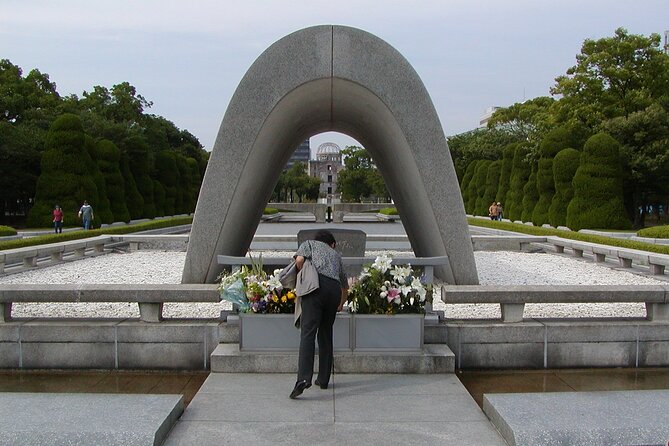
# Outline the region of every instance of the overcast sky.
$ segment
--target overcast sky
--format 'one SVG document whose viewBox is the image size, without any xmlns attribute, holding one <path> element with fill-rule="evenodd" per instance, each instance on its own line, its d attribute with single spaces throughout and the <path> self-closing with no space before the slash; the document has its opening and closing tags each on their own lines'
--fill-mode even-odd
<svg viewBox="0 0 669 446">
<path fill-rule="evenodd" d="M 25 75 L 32 67 L 48 73 L 62 95 L 92 90 L 93 85 L 111 86 L 128 80 L 154 106 L 148 112 L 161 115 L 198 137 L 207 150 L 211 150 L 229 100 L 249 66 L 272 43 L 297 29 L 320 24 L 340 24 L 360 28 L 380 37 L 400 51 L 420 75 L 434 103 L 447 136 L 475 128 L 487 106 L 505 106 L 548 93 L 556 78 L 572 65 L 584 39 L 611 36 L 617 27 L 624 27 L 633 33 L 648 35 L 669 30 L 669 2 L 665 0 L 550 0 L 450 0 L 438 1 L 354 0 L 311 1 L 133 0 L 0 0 L 0 56 L 23 68 Z M 312 138 L 312 149 L 325 140 L 348 146 L 353 140 L 338 134 L 323 134 Z"/>
</svg>

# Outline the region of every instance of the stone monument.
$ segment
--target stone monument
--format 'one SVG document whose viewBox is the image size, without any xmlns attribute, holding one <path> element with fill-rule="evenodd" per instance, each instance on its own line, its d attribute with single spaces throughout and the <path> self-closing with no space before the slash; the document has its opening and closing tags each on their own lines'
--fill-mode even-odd
<svg viewBox="0 0 669 446">
<path fill-rule="evenodd" d="M 428 93 L 416 72 L 402 55 L 383 40 L 362 30 L 343 26 L 323 25 L 303 29 L 280 39 L 261 54 L 242 79 L 227 108 L 206 170 L 195 213 L 182 280 L 185 284 L 214 282 L 221 270 L 216 258 L 218 254 L 245 256 L 265 206 L 284 166 L 299 143 L 313 135 L 327 131 L 337 131 L 349 135 L 362 143 L 374 159 L 396 204 L 415 255 L 424 257 L 449 255 L 450 264 L 436 269 L 437 276 L 451 284 L 478 284 L 478 279 L 467 222 L 456 175 L 441 124 Z"/>
</svg>

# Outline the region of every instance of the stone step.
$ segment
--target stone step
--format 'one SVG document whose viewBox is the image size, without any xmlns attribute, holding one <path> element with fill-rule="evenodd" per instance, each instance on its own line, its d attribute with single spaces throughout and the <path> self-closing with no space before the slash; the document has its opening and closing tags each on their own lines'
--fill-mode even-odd
<svg viewBox="0 0 669 446">
<path fill-rule="evenodd" d="M 453 373 L 455 369 L 455 354 L 444 344 L 426 344 L 421 352 L 335 352 L 334 368 L 336 373 L 375 373 L 379 374 L 392 373 L 430 374 Z M 210 356 L 211 372 L 232 373 L 296 373 L 298 357 L 297 351 L 241 352 L 238 344 L 227 343 L 218 345 Z M 318 364 L 317 357 L 314 364 Z"/>
</svg>

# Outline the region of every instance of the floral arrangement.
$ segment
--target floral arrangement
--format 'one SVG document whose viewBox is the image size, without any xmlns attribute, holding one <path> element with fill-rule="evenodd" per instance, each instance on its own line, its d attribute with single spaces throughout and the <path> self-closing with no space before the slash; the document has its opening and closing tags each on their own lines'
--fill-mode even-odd
<svg viewBox="0 0 669 446">
<path fill-rule="evenodd" d="M 432 302 L 432 286 L 423 284 L 419 275 L 409 266 L 392 265 L 392 256 L 384 254 L 377 257 L 374 263 L 365 267 L 349 291 L 349 299 L 351 311 L 362 314 L 392 314 L 425 313 L 425 302 Z"/>
<path fill-rule="evenodd" d="M 270 275 L 263 270 L 262 263 L 252 262 L 252 267 L 243 266 L 238 270 L 231 273 L 223 273 L 220 277 L 220 283 L 219 290 L 221 294 L 221 300 L 229 301 L 238 306 L 240 312 L 269 314 L 267 313 L 294 313 L 296 295 L 292 290 L 284 289 L 278 279 L 278 275 L 281 269 L 277 269 Z"/>
</svg>

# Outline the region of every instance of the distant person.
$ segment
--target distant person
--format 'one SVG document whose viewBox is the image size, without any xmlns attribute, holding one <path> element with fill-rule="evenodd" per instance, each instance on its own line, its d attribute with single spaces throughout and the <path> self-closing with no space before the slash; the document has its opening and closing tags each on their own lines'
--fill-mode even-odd
<svg viewBox="0 0 669 446">
<path fill-rule="evenodd" d="M 503 217 L 503 208 L 501 202 L 497 202 L 496 204 L 497 212 L 497 219 L 498 221 L 502 221 Z"/>
<path fill-rule="evenodd" d="M 83 228 L 86 230 L 90 229 L 94 218 L 93 210 L 91 206 L 90 206 L 86 200 L 79 210 L 78 215 L 82 219 L 83 223 Z"/>
<path fill-rule="evenodd" d="M 54 229 L 56 234 L 61 233 L 62 233 L 63 215 L 63 213 L 59 205 L 56 205 L 53 211 L 53 217 Z"/>
<path fill-rule="evenodd" d="M 497 220 L 498 212 L 497 207 L 497 203 L 493 201 L 491 205 L 489 207 L 489 216 L 491 220 Z"/>
</svg>

